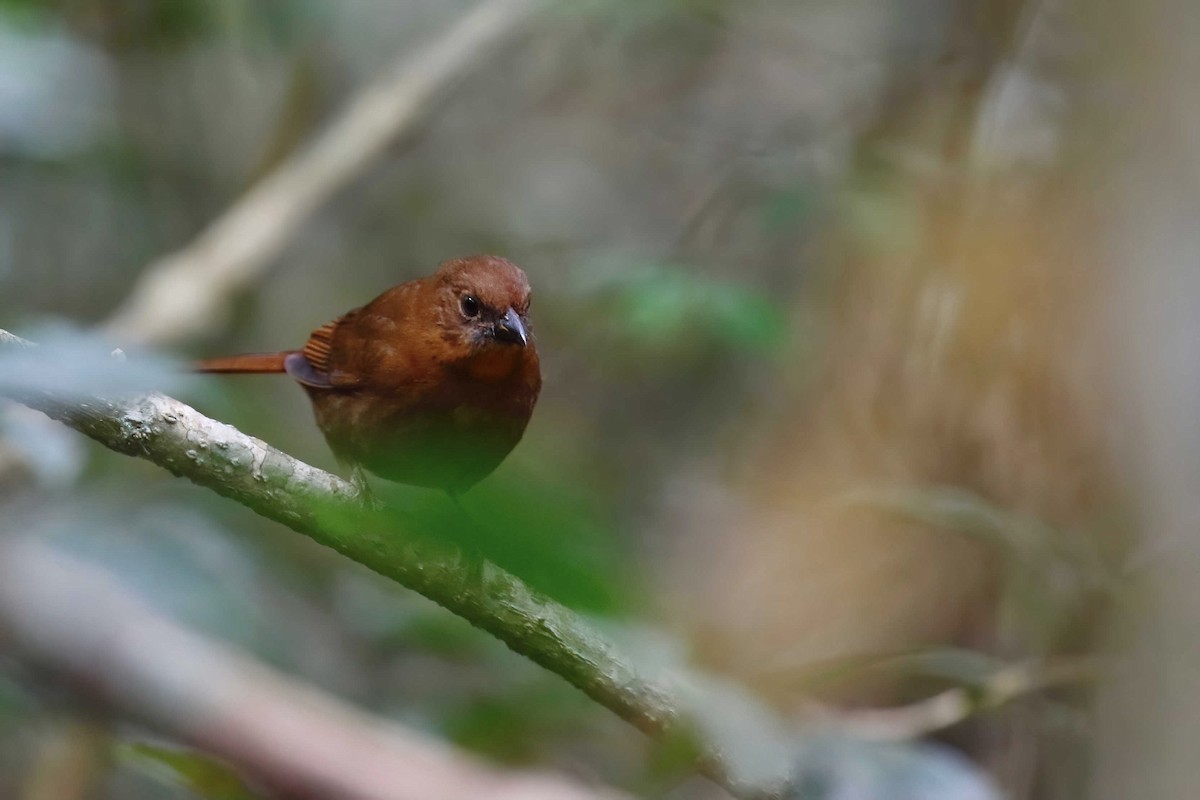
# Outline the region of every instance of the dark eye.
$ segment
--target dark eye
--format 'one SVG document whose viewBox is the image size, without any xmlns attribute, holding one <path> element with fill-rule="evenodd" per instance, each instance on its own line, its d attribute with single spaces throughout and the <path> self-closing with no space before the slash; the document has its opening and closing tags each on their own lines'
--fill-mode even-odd
<svg viewBox="0 0 1200 800">
<path fill-rule="evenodd" d="M 480 305 L 478 299 L 470 295 L 466 295 L 461 300 L 461 305 L 462 313 L 467 317 L 477 317 L 480 311 Z"/>
</svg>

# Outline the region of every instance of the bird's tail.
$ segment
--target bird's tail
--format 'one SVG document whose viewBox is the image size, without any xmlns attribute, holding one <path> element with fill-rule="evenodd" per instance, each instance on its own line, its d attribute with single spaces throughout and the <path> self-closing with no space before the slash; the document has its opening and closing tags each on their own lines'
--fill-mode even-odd
<svg viewBox="0 0 1200 800">
<path fill-rule="evenodd" d="M 194 371 L 202 373 L 281 373 L 285 371 L 285 359 L 292 351 L 286 351 L 278 353 L 248 354 L 203 359 L 194 364 Z"/>
</svg>

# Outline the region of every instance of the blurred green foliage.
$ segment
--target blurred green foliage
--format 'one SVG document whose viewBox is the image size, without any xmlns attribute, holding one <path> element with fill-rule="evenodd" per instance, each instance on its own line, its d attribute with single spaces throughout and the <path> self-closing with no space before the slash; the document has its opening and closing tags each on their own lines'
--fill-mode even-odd
<svg viewBox="0 0 1200 800">
<path fill-rule="evenodd" d="M 13 21 L 28 24 L 44 24 L 62 21 L 89 35 L 98 35 L 114 47 L 173 48 L 200 39 L 234 31 L 279 46 L 292 39 L 298 31 L 310 26 L 324 14 L 321 4 L 307 0 L 259 0 L 249 3 L 242 0 L 90 0 L 0 0 L 0 11 Z"/>
<path fill-rule="evenodd" d="M 4 723 L 19 724 L 27 720 L 37 709 L 37 698 L 30 694 L 26 686 L 13 677 L 5 674 L 0 674 L 0 718 Z"/>
<path fill-rule="evenodd" d="M 537 676 L 528 681 L 507 687 L 504 691 L 466 695 L 448 711 L 440 730 L 452 741 L 502 763 L 518 765 L 536 762 L 543 741 L 572 738 L 578 735 L 579 721 L 587 716 L 588 699 L 564 683 L 549 676 Z"/>
<path fill-rule="evenodd" d="M 394 514 L 394 530 L 449 542 L 478 558 L 490 560 L 536 589 L 576 609 L 609 614 L 629 610 L 634 605 L 637 574 L 628 570 L 622 539 L 613 532 L 611 519 L 605 520 L 589 497 L 572 484 L 539 482 L 512 477 L 486 481 L 456 502 L 438 492 L 409 489 L 380 484 L 375 491 Z"/>
<path fill-rule="evenodd" d="M 701 358 L 726 349 L 757 355 L 776 351 L 783 344 L 786 328 L 783 310 L 766 295 L 730 281 L 709 278 L 692 268 L 673 264 L 624 262 L 619 271 L 613 270 L 582 290 L 596 297 L 598 307 L 588 312 L 590 318 L 603 319 L 610 335 L 626 359 L 673 363 Z"/>
<path fill-rule="evenodd" d="M 186 789 L 193 795 L 204 800 L 257 800 L 265 796 L 250 790 L 237 773 L 217 760 L 198 751 L 138 742 L 128 742 L 117 745 L 116 754 L 119 759 L 160 782 Z"/>
<path fill-rule="evenodd" d="M 396 512 L 396 534 L 435 537 L 493 561 L 555 599 L 620 625 L 661 617 L 670 548 L 706 554 L 709 494 L 732 509 L 726 530 L 749 563 L 748 506 L 769 505 L 768 484 L 788 469 L 770 461 L 747 493 L 735 498 L 736 456 L 804 422 L 783 414 L 787 430 L 762 431 L 760 420 L 786 407 L 818 366 L 837 294 L 831 287 L 852 258 L 917 259 L 928 220 L 911 194 L 890 189 L 917 174 L 958 174 L 934 135 L 926 152 L 897 135 L 892 118 L 924 98 L 932 129 L 961 112 L 938 105 L 945 83 L 987 84 L 976 64 L 1006 54 L 1004 37 L 988 28 L 1002 8 L 962 2 L 799 3 L 719 0 L 589 0 L 553 4 L 524 38 L 488 58 L 361 179 L 318 210 L 269 270 L 189 353 L 248 352 L 297 346 L 316 325 L 397 283 L 430 272 L 440 260 L 480 249 L 500 251 L 525 266 L 535 288 L 533 314 L 547 381 L 527 437 L 498 472 L 454 504 L 438 493 L 378 486 Z M 22 61 L 0 77 L 0 328 L 17 328 L 50 316 L 95 323 L 113 312 L 150 260 L 185 244 L 398 55 L 427 44 L 471 4 L 426 0 L 328 3 L 317 0 L 0 0 L 0 42 L 19 42 Z M 686 800 L 704 793 L 676 783 L 692 769 L 696 747 L 688 733 L 651 745 L 574 690 L 441 609 L 283 528 L 139 462 L 89 447 L 63 457 L 81 461 L 58 482 L 0 475 L 0 517 L 104 566 L 157 606 L 339 696 L 510 764 L 575 768 L 646 795 Z M 853 492 L 846 505 L 983 542 L 1006 564 L 999 608 L 1019 654 L 1051 652 L 1080 630 L 1093 598 L 1112 589 L 1114 558 L 1088 549 L 1092 539 L 1013 512 L 954 485 L 906 485 Z M 302 393 L 286 379 L 214 379 L 180 384 L 171 361 L 140 362 L 146 373 L 113 371 L 105 347 L 76 348 L 67 370 L 46 376 L 24 361 L 0 358 L 0 385 L 56 380 L 71 390 L 180 390 L 203 410 L 314 464 L 336 470 Z M 960 761 L 839 739 L 810 752 L 810 789 L 842 797 L 970 797 Z M 188 792 L 211 799 L 255 796 L 221 765 L 182 747 L 123 743 L 116 771 L 133 782 L 97 794 L 131 800 Z M 882 672 L 943 685 L 976 685 L 999 666 L 993 655 L 934 644 L 901 652 L 859 653 L 826 667 L 829 681 Z M 5 764 L 28 761 L 30 730 L 46 705 L 19 677 L 0 675 L 0 752 Z M 716 569 L 692 576 L 692 598 L 721 611 L 739 589 Z M 792 614 L 785 594 L 768 594 L 773 604 L 741 627 Z M 796 509 L 786 485 L 771 508 L 787 523 Z M 79 139 L 59 148 L 36 146 L 74 125 Z M 14 796 L 21 774 L 0 774 L 0 796 Z M 852 239 L 845 262 L 826 226 Z M 664 635 L 655 645 L 690 653 L 684 641 Z M 764 546 L 763 581 L 775 564 Z"/>
</svg>

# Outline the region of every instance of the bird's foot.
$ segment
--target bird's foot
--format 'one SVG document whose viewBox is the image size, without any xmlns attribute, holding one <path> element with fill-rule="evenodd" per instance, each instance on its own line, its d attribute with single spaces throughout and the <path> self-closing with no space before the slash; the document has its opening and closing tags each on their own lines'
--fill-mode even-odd
<svg viewBox="0 0 1200 800">
<path fill-rule="evenodd" d="M 358 501 L 366 508 L 373 511 L 380 511 L 383 507 L 383 503 L 373 491 L 370 486 L 366 473 L 360 466 L 356 465 L 351 468 L 350 482 L 355 486 Z"/>
<path fill-rule="evenodd" d="M 469 548 L 462 551 L 465 576 L 470 586 L 481 591 L 485 588 L 485 572 L 487 561 L 481 550 L 474 548 Z"/>
<path fill-rule="evenodd" d="M 484 588 L 486 559 L 483 548 L 469 540 L 460 546 L 466 579 L 472 586 L 481 590 Z M 459 495 L 453 492 L 447 492 L 452 503 L 469 523 L 476 525 L 475 519 L 464 506 Z"/>
</svg>

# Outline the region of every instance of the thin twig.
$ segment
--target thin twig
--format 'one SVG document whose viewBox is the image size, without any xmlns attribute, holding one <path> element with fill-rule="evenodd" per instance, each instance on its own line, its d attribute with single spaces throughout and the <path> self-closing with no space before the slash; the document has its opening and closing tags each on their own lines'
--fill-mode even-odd
<svg viewBox="0 0 1200 800">
<path fill-rule="evenodd" d="M 107 323 L 107 331 L 122 342 L 137 343 L 177 341 L 207 329 L 227 311 L 228 298 L 258 277 L 305 221 L 327 199 L 360 174 L 400 136 L 420 121 L 435 97 L 445 91 L 525 24 L 543 0 L 486 0 L 466 14 L 438 41 L 402 58 L 350 101 L 346 109 L 318 138 L 253 187 L 189 245 L 150 264 L 128 299 Z"/>
<path fill-rule="evenodd" d="M 1100 675 L 1100 665 L 1093 659 L 1072 659 L 1049 663 L 1018 664 L 1000 669 L 977 686 L 950 689 L 909 705 L 887 709 L 875 709 L 832 713 L 830 717 L 858 736 L 870 739 L 900 741 L 916 739 L 959 724 L 983 712 L 990 711 L 1023 698 L 1059 687 L 1094 682 Z"/>
</svg>

